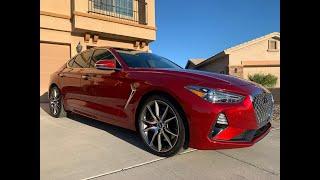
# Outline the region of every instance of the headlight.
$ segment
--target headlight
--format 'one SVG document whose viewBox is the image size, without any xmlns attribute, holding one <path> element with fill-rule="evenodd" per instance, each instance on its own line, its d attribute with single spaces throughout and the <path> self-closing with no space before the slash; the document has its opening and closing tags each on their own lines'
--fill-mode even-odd
<svg viewBox="0 0 320 180">
<path fill-rule="evenodd" d="M 212 103 L 237 103 L 241 102 L 244 98 L 244 96 L 239 95 L 216 90 L 204 87 L 196 86 L 187 86 L 186 89 L 187 89 L 196 95 L 202 98 L 207 101 L 211 102 Z"/>
</svg>

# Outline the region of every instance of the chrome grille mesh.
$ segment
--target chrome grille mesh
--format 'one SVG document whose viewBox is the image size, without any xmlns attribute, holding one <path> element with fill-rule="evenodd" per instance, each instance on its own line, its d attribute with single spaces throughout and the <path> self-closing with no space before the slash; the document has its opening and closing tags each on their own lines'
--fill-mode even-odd
<svg viewBox="0 0 320 180">
<path fill-rule="evenodd" d="M 274 101 L 273 103 L 273 98 L 271 93 L 259 93 L 253 97 L 253 105 L 256 113 L 257 119 L 259 126 L 261 126 L 265 125 L 265 123 L 271 119 L 273 109 Z"/>
</svg>

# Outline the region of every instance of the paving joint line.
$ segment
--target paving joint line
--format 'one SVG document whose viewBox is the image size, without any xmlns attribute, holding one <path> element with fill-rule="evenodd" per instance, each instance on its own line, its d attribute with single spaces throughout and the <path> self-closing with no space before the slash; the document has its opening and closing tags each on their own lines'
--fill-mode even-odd
<svg viewBox="0 0 320 180">
<path fill-rule="evenodd" d="M 153 160 L 141 163 L 127 167 L 115 170 L 100 174 L 86 178 L 81 179 L 84 180 L 89 180 L 105 176 L 113 174 L 120 172 L 122 172 L 132 169 L 142 166 L 154 163 L 155 162 L 162 161 L 160 160 L 168 159 L 168 157 L 161 157 L 163 158 L 158 158 Z M 193 149 L 189 151 L 185 151 L 183 152 L 178 154 L 178 156 L 189 153 L 196 151 L 197 151 L 197 149 Z"/>
<path fill-rule="evenodd" d="M 256 168 L 272 174 L 275 175 L 279 175 L 279 173 L 274 172 L 257 166 L 256 165 L 245 161 L 232 156 L 222 152 L 218 151 L 217 152 L 219 153 L 226 156 L 239 161 L 246 164 Z"/>
</svg>

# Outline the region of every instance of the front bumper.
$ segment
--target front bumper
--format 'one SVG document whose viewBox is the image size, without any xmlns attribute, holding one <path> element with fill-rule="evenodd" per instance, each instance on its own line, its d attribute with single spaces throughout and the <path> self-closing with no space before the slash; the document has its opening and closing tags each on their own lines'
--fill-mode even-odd
<svg viewBox="0 0 320 180">
<path fill-rule="evenodd" d="M 218 140 L 208 139 L 208 142 L 204 144 L 201 145 L 203 146 L 198 146 L 197 149 L 204 149 L 202 150 L 209 149 L 224 149 L 237 148 L 248 147 L 253 145 L 257 142 L 264 138 L 270 131 L 271 127 L 271 123 L 270 122 L 264 126 L 264 130 L 260 132 L 256 135 L 252 137 L 253 138 L 248 141 L 244 140 L 237 141 L 239 140 Z M 255 132 L 260 130 L 247 130 L 249 131 L 253 131 Z"/>
<path fill-rule="evenodd" d="M 189 127 L 190 137 L 189 146 L 193 148 L 200 149 L 219 149 L 238 148 L 251 146 L 266 136 L 269 132 L 271 128 L 271 122 L 272 114 L 267 121 L 260 123 L 250 96 L 249 96 L 244 99 L 242 103 L 236 104 L 213 104 L 203 101 L 193 102 L 194 106 L 190 108 L 190 112 L 192 112 L 188 115 L 189 121 Z M 220 113 L 224 113 L 227 118 L 228 122 L 228 126 L 219 133 L 211 137 L 212 131 L 215 125 L 217 117 Z M 193 99 L 193 101 L 197 101 L 197 99 Z"/>
</svg>

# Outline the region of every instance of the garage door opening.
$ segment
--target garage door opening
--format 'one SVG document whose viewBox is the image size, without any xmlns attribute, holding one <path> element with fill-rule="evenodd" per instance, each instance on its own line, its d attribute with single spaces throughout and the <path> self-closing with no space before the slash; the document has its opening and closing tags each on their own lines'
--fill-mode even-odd
<svg viewBox="0 0 320 180">
<path fill-rule="evenodd" d="M 47 93 L 49 84 L 50 76 L 50 75 L 63 65 L 69 58 L 70 60 L 70 45 L 53 44 L 49 43 L 40 43 L 40 93 L 41 99 L 43 98 L 47 98 Z"/>
</svg>

